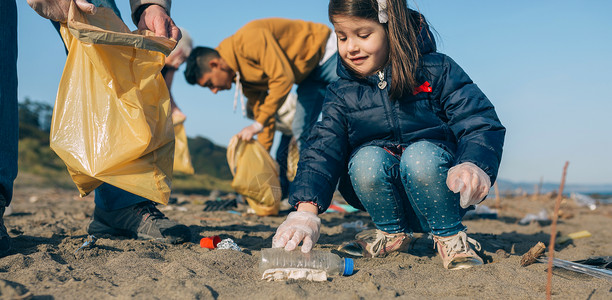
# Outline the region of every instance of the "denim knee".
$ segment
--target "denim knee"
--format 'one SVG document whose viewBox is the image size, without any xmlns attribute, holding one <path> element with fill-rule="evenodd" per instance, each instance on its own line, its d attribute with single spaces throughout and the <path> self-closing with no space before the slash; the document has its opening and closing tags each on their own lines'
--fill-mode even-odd
<svg viewBox="0 0 612 300">
<path fill-rule="evenodd" d="M 446 179 L 446 175 L 452 161 L 452 155 L 442 148 L 430 142 L 424 141 L 420 141 L 408 146 L 403 152 L 400 164 L 400 169 L 402 176 L 408 176 L 411 181 L 415 181 L 421 184 L 433 184 L 437 183 L 442 179 Z"/>
<path fill-rule="evenodd" d="M 385 150 L 379 147 L 368 146 L 359 150 L 351 159 L 348 166 L 348 173 L 354 186 L 360 186 L 359 190 L 364 191 L 378 188 L 382 182 L 389 182 L 393 175 L 392 169 L 394 164 L 385 156 L 389 155 Z"/>
</svg>

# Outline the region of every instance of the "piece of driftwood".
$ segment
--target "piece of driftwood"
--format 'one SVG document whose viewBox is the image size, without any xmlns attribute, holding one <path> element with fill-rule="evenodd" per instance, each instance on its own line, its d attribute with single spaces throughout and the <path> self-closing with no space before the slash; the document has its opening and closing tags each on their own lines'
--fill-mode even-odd
<svg viewBox="0 0 612 300">
<path fill-rule="evenodd" d="M 532 264 L 537 261 L 537 257 L 538 258 L 543 254 L 546 249 L 545 243 L 539 242 L 534 246 L 526 253 L 522 256 L 520 263 L 520 265 L 524 267 Z"/>
</svg>

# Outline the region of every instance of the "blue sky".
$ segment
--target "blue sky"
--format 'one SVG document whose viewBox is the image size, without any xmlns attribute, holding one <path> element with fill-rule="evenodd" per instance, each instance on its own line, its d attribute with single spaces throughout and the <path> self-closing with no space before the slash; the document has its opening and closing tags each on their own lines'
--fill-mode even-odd
<svg viewBox="0 0 612 300">
<path fill-rule="evenodd" d="M 609 91 L 612 87 L 612 17 L 612 1 L 531 1 L 439 0 L 435 1 L 409 0 L 409 6 L 419 8 L 437 32 L 440 52 L 447 54 L 459 63 L 492 101 L 502 122 L 507 128 L 506 142 L 499 177 L 518 182 L 532 181 L 560 182 L 564 161 L 570 161 L 566 183 L 612 184 L 612 117 L 612 95 Z M 171 14 L 178 25 L 188 30 L 196 45 L 214 46 L 250 20 L 267 17 L 283 17 L 327 23 L 327 0 L 298 1 L 290 0 L 234 0 L 230 1 L 174 0 Z M 18 0 L 19 26 L 19 99 L 29 98 L 50 103 L 54 101 L 65 60 L 63 45 L 49 21 L 38 16 L 23 0 Z M 186 129 L 188 136 L 204 136 L 225 147 L 231 136 L 251 122 L 232 110 L 233 90 L 214 95 L 209 90 L 187 84 L 182 76 L 183 66 L 172 88 L 174 97 L 187 116 Z M 116 0 L 128 27 L 135 29 L 129 16 L 128 0 Z"/>
</svg>

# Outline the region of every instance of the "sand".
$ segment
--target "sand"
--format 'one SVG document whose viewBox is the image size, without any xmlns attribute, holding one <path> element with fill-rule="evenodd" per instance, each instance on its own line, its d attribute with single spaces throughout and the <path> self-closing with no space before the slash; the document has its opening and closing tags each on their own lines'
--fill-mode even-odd
<svg viewBox="0 0 612 300">
<path fill-rule="evenodd" d="M 353 276 L 330 277 L 327 282 L 292 281 L 288 282 L 263 282 L 258 267 L 260 250 L 270 246 L 275 229 L 284 219 L 286 212 L 276 217 L 259 217 L 245 213 L 248 207 L 243 204 L 233 210 L 239 214 L 225 211 L 203 212 L 204 202 L 210 200 L 208 195 L 173 195 L 179 202 L 162 209 L 167 216 L 189 226 L 194 236 L 191 243 L 171 245 L 155 241 L 146 241 L 107 236 L 100 237 L 93 246 L 79 249 L 87 238 L 86 227 L 93 211 L 93 196 L 79 198 L 78 191 L 17 185 L 11 215 L 4 218 L 13 242 L 13 251 L 0 260 L 0 293 L 2 299 L 103 299 L 107 298 L 164 299 L 302 299 L 307 298 L 330 299 L 432 299 L 545 299 L 547 275 L 545 264 L 538 263 L 525 267 L 519 265 L 520 257 L 539 241 L 549 244 L 551 225 L 533 223 L 523 226 L 517 223 L 527 213 L 537 213 L 543 209 L 553 212 L 554 199 L 502 198 L 498 219 L 472 219 L 464 222 L 468 227 L 468 234 L 482 244 L 486 265 L 472 269 L 451 271 L 445 270 L 433 249 L 431 240 L 419 235 L 406 253 L 396 253 L 384 258 L 355 258 L 356 272 Z M 612 206 L 601 206 L 593 211 L 565 199 L 562 206 L 565 218 L 559 220 L 558 229 L 560 236 L 587 229 L 592 237 L 578 239 L 557 247 L 556 257 L 567 260 L 578 260 L 593 256 L 612 256 Z M 612 281 L 560 269 L 554 271 L 552 292 L 555 299 L 612 299 Z M 361 220 L 372 229 L 373 225 L 365 212 L 351 213 L 326 213 L 322 215 L 323 222 L 321 237 L 315 249 L 333 251 L 343 242 L 352 239 L 356 231 L 342 228 L 343 223 Z M 199 238 L 214 235 L 234 240 L 243 251 L 200 248 Z M 483 204 L 493 206 L 495 201 L 489 199 Z"/>
</svg>

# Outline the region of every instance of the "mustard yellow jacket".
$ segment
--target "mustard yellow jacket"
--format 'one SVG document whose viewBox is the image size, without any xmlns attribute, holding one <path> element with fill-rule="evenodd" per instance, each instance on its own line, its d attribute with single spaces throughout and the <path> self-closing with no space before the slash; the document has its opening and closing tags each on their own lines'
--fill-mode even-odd
<svg viewBox="0 0 612 300">
<path fill-rule="evenodd" d="M 283 103 L 294 84 L 298 84 L 307 77 L 312 70 L 317 66 L 324 53 L 325 47 L 331 31 L 326 25 L 299 20 L 293 20 L 278 18 L 270 18 L 252 21 L 241 28 L 233 35 L 222 41 L 216 49 L 220 55 L 233 70 L 239 73 L 244 95 L 248 98 L 247 104 L 252 111 L 255 120 L 264 126 L 263 132 L 258 135 L 258 140 L 266 149 L 270 150 L 273 141 L 275 128 L 274 115 Z"/>
</svg>

